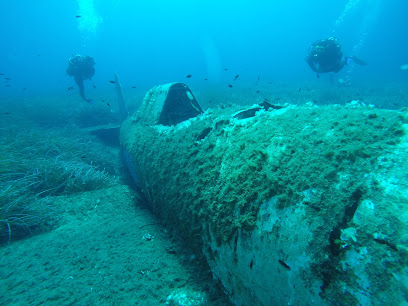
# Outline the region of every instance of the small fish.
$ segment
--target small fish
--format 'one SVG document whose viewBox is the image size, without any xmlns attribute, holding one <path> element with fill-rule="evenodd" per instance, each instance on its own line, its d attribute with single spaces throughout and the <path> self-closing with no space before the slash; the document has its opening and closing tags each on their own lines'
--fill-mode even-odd
<svg viewBox="0 0 408 306">
<path fill-rule="evenodd" d="M 106 103 L 106 104 L 109 108 L 110 106 L 111 105 L 107 102 L 104 101 L 106 100 L 101 99 L 101 102 Z"/>
<path fill-rule="evenodd" d="M 71 86 L 66 89 L 69 91 L 75 89 L 73 88 L 75 87 Z"/>
<path fill-rule="evenodd" d="M 6 115 L 11 114 L 8 112 L 5 112 L 1 114 Z"/>
<path fill-rule="evenodd" d="M 239 77 L 239 75 L 237 75 L 234 77 L 234 81 L 236 81 Z"/>
<path fill-rule="evenodd" d="M 96 88 L 96 86 L 94 82 L 93 84 L 93 88 Z"/>
<path fill-rule="evenodd" d="M 260 93 L 259 89 L 258 91 L 257 89 L 256 93 Z"/>
<path fill-rule="evenodd" d="M 11 78 L 7 77 L 3 78 L 6 80 L 11 80 Z"/>
<path fill-rule="evenodd" d="M 206 78 L 203 80 L 207 81 L 209 79 Z"/>
<path fill-rule="evenodd" d="M 228 71 L 228 68 L 224 68 L 224 71 Z"/>
<path fill-rule="evenodd" d="M 259 74 L 257 80 L 259 81 L 260 80 L 260 76 Z"/>
<path fill-rule="evenodd" d="M 301 92 L 301 88 L 299 88 L 298 92 Z"/>
<path fill-rule="evenodd" d="M 274 100 L 278 101 L 282 99 L 281 98 L 277 98 Z"/>
<path fill-rule="evenodd" d="M 230 84 L 229 83 L 228 87 L 231 88 L 234 86 Z"/>
<path fill-rule="evenodd" d="M 113 84 L 115 84 L 117 82 L 110 80 L 109 82 Z"/>
<path fill-rule="evenodd" d="M 185 78 L 191 78 L 193 76 L 189 74 L 185 76 L 187 77 Z"/>
<path fill-rule="evenodd" d="M 4 73 L 0 73 L 0 75 L 6 75 Z"/>
<path fill-rule="evenodd" d="M 285 269 L 290 270 L 291 270 L 290 266 L 287 265 L 284 261 L 279 259 L 278 261 Z"/>
<path fill-rule="evenodd" d="M 136 86 L 132 86 L 131 88 L 136 88 Z"/>
<path fill-rule="evenodd" d="M 10 84 L 6 84 L 5 87 L 10 87 L 11 85 Z"/>
<path fill-rule="evenodd" d="M 79 15 L 76 15 L 75 18 L 81 18 L 83 16 Z"/>
<path fill-rule="evenodd" d="M 270 101 L 266 98 L 265 97 L 263 102 L 268 102 Z"/>
</svg>

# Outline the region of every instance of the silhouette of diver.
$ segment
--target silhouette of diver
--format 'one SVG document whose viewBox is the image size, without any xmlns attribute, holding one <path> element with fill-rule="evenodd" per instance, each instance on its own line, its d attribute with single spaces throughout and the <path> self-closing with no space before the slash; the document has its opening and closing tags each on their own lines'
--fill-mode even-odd
<svg viewBox="0 0 408 306">
<path fill-rule="evenodd" d="M 362 65 L 368 65 L 363 61 L 354 56 L 347 56 L 343 58 L 343 54 L 341 48 L 341 46 L 337 38 L 333 37 L 316 41 L 310 46 L 308 57 L 307 55 L 306 60 L 311 69 L 317 73 L 317 77 L 320 77 L 319 73 L 325 73 L 332 72 L 336 73 L 340 71 L 343 67 L 353 61 L 357 64 Z"/>
<path fill-rule="evenodd" d="M 75 81 L 79 88 L 80 95 L 82 99 L 88 102 L 91 102 L 91 99 L 88 99 L 85 97 L 83 80 L 87 79 L 91 79 L 95 72 L 95 68 L 94 67 L 95 63 L 93 58 L 89 56 L 83 56 L 78 54 L 68 59 L 68 67 L 66 72 L 69 76 L 73 76 Z"/>
</svg>

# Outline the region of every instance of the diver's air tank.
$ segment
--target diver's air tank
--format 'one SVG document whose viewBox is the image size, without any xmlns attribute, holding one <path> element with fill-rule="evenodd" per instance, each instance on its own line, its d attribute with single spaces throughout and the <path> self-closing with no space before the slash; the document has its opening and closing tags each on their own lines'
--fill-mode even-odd
<svg viewBox="0 0 408 306">
<path fill-rule="evenodd" d="M 135 172 L 139 186 L 151 209 L 198 251 L 203 252 L 215 276 L 219 278 L 233 301 L 239 305 L 288 305 L 333 304 L 356 305 L 404 303 L 408 284 L 407 266 L 408 252 L 408 171 L 407 112 L 376 109 L 356 101 L 344 106 L 282 106 L 266 104 L 248 107 L 236 106 L 221 106 L 203 111 L 187 86 L 179 82 L 155 87 L 148 92 L 139 111 L 124 121 L 121 128 L 121 143 Z"/>
</svg>

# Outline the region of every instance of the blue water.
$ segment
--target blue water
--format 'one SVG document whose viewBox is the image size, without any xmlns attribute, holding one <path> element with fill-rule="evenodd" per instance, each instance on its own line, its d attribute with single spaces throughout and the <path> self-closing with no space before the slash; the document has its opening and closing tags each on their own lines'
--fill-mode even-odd
<svg viewBox="0 0 408 306">
<path fill-rule="evenodd" d="M 252 1 L 226 0 L 184 1 L 155 0 L 151 1 L 115 0 L 39 1 L 23 0 L 19 1 L 1 1 L 0 10 L 3 14 L 0 20 L 1 38 L 0 59 L 0 72 L 12 80 L 1 80 L 0 97 L 20 95 L 22 91 L 32 93 L 56 93 L 67 94 L 67 87 L 75 85 L 72 78 L 65 74 L 68 58 L 77 53 L 94 56 L 96 72 L 93 81 L 98 88 L 109 90 L 113 86 L 108 82 L 116 71 L 125 85 L 148 89 L 155 85 L 173 81 L 183 81 L 197 88 L 231 82 L 235 75 L 239 74 L 241 84 L 255 82 L 258 76 L 263 80 L 278 81 L 302 81 L 315 80 L 316 76 L 304 61 L 309 46 L 314 40 L 335 36 L 339 38 L 345 55 L 355 55 L 370 63 L 363 68 L 350 65 L 336 76 L 346 79 L 353 84 L 360 82 L 400 82 L 404 85 L 408 79 L 408 71 L 399 69 L 401 65 L 408 64 L 407 20 L 408 3 L 403 0 L 349 0 L 281 1 L 256 0 Z M 187 74 L 193 75 L 190 79 L 185 79 Z"/>
</svg>

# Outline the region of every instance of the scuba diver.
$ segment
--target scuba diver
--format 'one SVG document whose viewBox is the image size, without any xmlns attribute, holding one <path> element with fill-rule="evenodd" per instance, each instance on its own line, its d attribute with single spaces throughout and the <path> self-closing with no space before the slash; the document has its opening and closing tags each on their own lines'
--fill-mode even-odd
<svg viewBox="0 0 408 306">
<path fill-rule="evenodd" d="M 343 58 L 343 54 L 341 48 L 341 46 L 337 38 L 333 37 L 316 41 L 311 45 L 308 56 L 307 55 L 306 60 L 311 69 L 317 73 L 317 77 L 320 77 L 319 73 L 325 73 L 332 72 L 336 73 L 340 71 L 343 67 L 353 61 L 357 64 L 362 65 L 366 65 L 366 63 L 359 59 L 354 56 L 347 56 Z"/>
<path fill-rule="evenodd" d="M 68 67 L 66 72 L 69 76 L 73 76 L 75 81 L 79 88 L 80 95 L 86 102 L 91 102 L 91 99 L 88 99 L 85 97 L 83 80 L 87 79 L 91 79 L 95 72 L 95 68 L 94 67 L 95 63 L 93 58 L 89 56 L 84 56 L 77 54 L 69 59 Z"/>
</svg>

